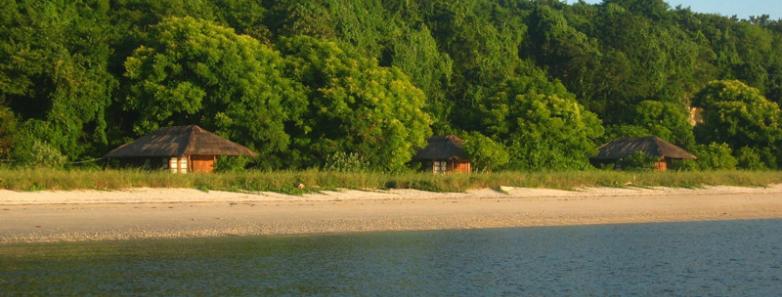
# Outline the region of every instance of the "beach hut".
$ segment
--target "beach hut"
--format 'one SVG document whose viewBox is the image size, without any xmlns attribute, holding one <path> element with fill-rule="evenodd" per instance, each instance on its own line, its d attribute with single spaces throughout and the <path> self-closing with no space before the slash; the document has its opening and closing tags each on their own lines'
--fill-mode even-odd
<svg viewBox="0 0 782 297">
<path fill-rule="evenodd" d="M 617 139 L 598 148 L 598 155 L 592 159 L 599 163 L 606 163 L 615 162 L 640 152 L 657 159 L 654 165 L 655 170 L 662 171 L 666 171 L 670 164 L 671 160 L 689 160 L 696 159 L 696 157 L 682 148 L 655 136 L 650 136 L 646 137 L 628 137 Z"/>
<path fill-rule="evenodd" d="M 174 173 L 203 172 L 212 172 L 214 167 L 217 156 L 247 156 L 254 157 L 256 154 L 246 147 L 230 141 L 212 133 L 196 125 L 163 128 L 129 143 L 120 146 L 106 154 L 104 158 L 116 158 L 130 160 L 145 160 L 156 159 L 163 164 L 160 166 Z"/>
<path fill-rule="evenodd" d="M 458 137 L 453 135 L 446 136 L 435 136 L 428 139 L 428 145 L 419 151 L 414 158 L 415 161 L 422 162 L 425 168 L 435 174 L 448 173 L 452 172 L 465 173 L 471 172 L 471 165 L 464 147 L 464 141 Z"/>
</svg>

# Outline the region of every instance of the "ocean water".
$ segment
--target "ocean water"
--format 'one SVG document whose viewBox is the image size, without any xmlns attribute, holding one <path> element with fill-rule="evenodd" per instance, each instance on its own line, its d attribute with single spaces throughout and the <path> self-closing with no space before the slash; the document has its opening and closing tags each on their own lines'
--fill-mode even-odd
<svg viewBox="0 0 782 297">
<path fill-rule="evenodd" d="M 402 232 L 317 236 L 263 237 L 243 237 L 212 239 L 160 240 L 0 247 L 0 296 L 390 296 L 782 296 L 782 220 L 644 224 L 422 232 Z"/>
</svg>

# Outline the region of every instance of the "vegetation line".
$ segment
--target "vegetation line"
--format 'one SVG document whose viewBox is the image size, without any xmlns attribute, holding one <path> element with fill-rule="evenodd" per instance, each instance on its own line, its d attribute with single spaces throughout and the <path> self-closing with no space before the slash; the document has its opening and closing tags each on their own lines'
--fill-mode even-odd
<svg viewBox="0 0 782 297">
<path fill-rule="evenodd" d="M 374 190 L 383 189 L 414 189 L 438 192 L 462 192 L 470 189 L 489 188 L 498 189 L 502 186 L 562 189 L 573 189 L 587 187 L 667 187 L 692 188 L 713 185 L 744 186 L 756 187 L 782 183 L 782 171 L 719 171 L 697 172 L 621 172 L 597 170 L 587 171 L 543 172 L 509 172 L 444 175 L 435 175 L 424 173 L 335 172 L 314 170 L 298 171 L 254 171 L 207 174 L 174 175 L 166 172 L 154 172 L 138 170 L 74 170 L 32 169 L 16 170 L 0 169 L 0 189 L 19 191 L 64 190 L 118 190 L 143 187 L 160 188 L 191 188 L 203 190 L 242 191 L 255 192 L 264 191 L 294 194 L 342 189 Z"/>
</svg>

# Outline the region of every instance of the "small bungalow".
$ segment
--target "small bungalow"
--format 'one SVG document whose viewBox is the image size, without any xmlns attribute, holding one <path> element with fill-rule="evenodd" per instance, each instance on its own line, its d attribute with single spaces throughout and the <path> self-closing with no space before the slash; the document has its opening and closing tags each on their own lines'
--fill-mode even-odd
<svg viewBox="0 0 782 297">
<path fill-rule="evenodd" d="M 599 152 L 593 160 L 599 163 L 608 163 L 615 162 L 628 157 L 638 152 L 642 152 L 657 159 L 654 165 L 655 170 L 660 171 L 666 171 L 670 164 L 671 160 L 688 160 L 697 159 L 696 157 L 682 148 L 655 136 L 650 136 L 646 137 L 628 137 L 615 140 L 598 148 Z"/>
<path fill-rule="evenodd" d="M 246 147 L 230 141 L 203 129 L 196 125 L 163 128 L 129 143 L 120 146 L 106 154 L 104 158 L 119 158 L 127 160 L 145 160 L 156 159 L 162 161 L 162 168 L 169 170 L 173 173 L 204 172 L 212 172 L 214 167 L 217 156 L 248 156 L 253 157 L 257 155 Z"/>
<path fill-rule="evenodd" d="M 460 173 L 467 173 L 471 172 L 471 165 L 464 147 L 464 141 L 458 137 L 453 135 L 447 136 L 436 136 L 428 138 L 428 145 L 417 153 L 413 160 L 422 162 L 425 168 L 435 174 L 455 172 Z"/>
</svg>

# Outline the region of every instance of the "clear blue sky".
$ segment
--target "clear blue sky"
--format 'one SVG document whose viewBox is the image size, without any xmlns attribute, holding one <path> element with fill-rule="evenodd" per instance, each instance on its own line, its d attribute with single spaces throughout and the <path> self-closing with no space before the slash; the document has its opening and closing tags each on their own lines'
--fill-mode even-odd
<svg viewBox="0 0 782 297">
<path fill-rule="evenodd" d="M 673 8 L 679 5 L 683 7 L 690 7 L 693 12 L 715 13 L 727 16 L 737 15 L 740 18 L 748 18 L 749 16 L 766 14 L 770 15 L 771 19 L 778 19 L 782 18 L 782 0 L 665 0 Z M 589 3 L 602 3 L 602 0 L 584 0 Z M 569 3 L 577 2 L 577 0 L 568 0 Z"/>
</svg>

